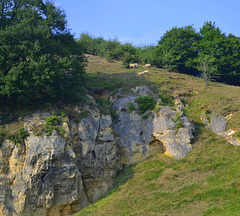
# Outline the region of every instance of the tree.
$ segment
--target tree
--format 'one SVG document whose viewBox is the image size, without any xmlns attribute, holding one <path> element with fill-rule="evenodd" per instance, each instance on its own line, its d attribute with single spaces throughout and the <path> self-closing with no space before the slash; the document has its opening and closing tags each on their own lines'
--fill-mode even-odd
<svg viewBox="0 0 240 216">
<path fill-rule="evenodd" d="M 137 49 L 139 54 L 138 53 L 139 57 L 139 61 L 140 60 L 142 64 L 149 64 L 153 65 L 154 63 L 154 57 L 155 59 L 154 55 L 156 47 L 157 46 L 151 45 L 148 46 L 146 45 L 142 47 L 138 47 Z"/>
<path fill-rule="evenodd" d="M 137 50 L 131 43 L 127 43 L 121 46 L 121 47 L 123 55 L 122 59 L 121 59 L 123 62 L 123 66 L 127 68 L 127 66 L 128 68 L 130 63 L 138 62 L 138 57 Z"/>
<path fill-rule="evenodd" d="M 214 57 L 210 56 L 211 55 L 206 55 L 199 53 L 198 57 L 195 61 L 197 62 L 197 69 L 202 72 L 202 76 L 205 82 L 206 89 L 207 87 L 208 89 L 210 79 L 213 74 L 216 70 L 214 63 L 216 62 Z"/>
<path fill-rule="evenodd" d="M 235 84 L 240 85 L 240 80 L 239 82 L 240 74 L 240 39 L 230 34 L 228 37 L 219 29 L 214 22 L 206 22 L 200 30 L 200 35 L 201 39 L 198 45 L 198 49 L 201 56 L 207 55 L 214 59 L 215 71 L 215 75 L 219 77 L 221 81 L 230 84 Z"/>
<path fill-rule="evenodd" d="M 84 74 L 85 58 L 82 54 L 81 48 L 76 42 L 74 38 L 66 27 L 66 16 L 63 11 L 53 5 L 50 1 L 34 0 L 8 0 L 0 2 L 0 14 L 1 18 L 0 27 L 0 100 L 22 103 L 30 103 L 34 101 L 44 100 L 63 99 L 69 98 L 72 93 L 77 91 L 83 82 Z"/>
<path fill-rule="evenodd" d="M 175 27 L 170 30 L 166 32 L 159 42 L 155 52 L 155 63 L 158 67 L 162 67 L 170 71 L 174 71 L 184 73 L 193 73 L 194 69 L 193 68 L 194 61 L 192 60 L 197 56 L 198 52 L 196 46 L 199 40 L 199 35 L 197 34 L 192 26 L 188 26 L 180 28 Z"/>
</svg>

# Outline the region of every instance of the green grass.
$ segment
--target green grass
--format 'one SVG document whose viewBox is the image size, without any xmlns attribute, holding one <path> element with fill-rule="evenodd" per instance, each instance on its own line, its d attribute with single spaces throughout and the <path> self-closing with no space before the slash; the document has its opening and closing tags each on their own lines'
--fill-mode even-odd
<svg viewBox="0 0 240 216">
<path fill-rule="evenodd" d="M 162 105 L 174 105 L 173 96 L 178 96 L 186 102 L 187 108 L 186 112 L 192 121 L 199 121 L 201 115 L 210 109 L 212 113 L 216 112 L 226 116 L 233 114 L 227 121 L 228 123 L 228 128 L 233 128 L 237 131 L 240 130 L 240 121 L 239 123 L 240 115 L 240 88 L 238 87 L 225 85 L 220 83 L 209 82 L 209 88 L 205 88 L 205 82 L 200 78 L 183 74 L 168 72 L 164 70 L 153 67 L 149 69 L 151 75 L 142 77 L 136 77 L 137 73 L 143 70 L 141 67 L 136 69 L 129 69 L 123 68 L 122 63 L 117 61 L 109 62 L 107 60 L 94 56 L 89 55 L 89 64 L 86 71 L 87 73 L 87 87 L 89 90 L 101 92 L 109 90 L 112 95 L 120 88 L 123 88 L 122 92 L 127 95 L 131 92 L 131 88 L 138 86 L 148 86 L 151 90 L 156 92 L 162 100 Z"/>
<path fill-rule="evenodd" d="M 234 147 L 212 133 L 203 129 L 204 133 L 196 143 L 194 149 L 186 158 L 178 160 L 171 159 L 163 155 L 157 155 L 136 165 L 133 169 L 134 175 L 126 183 L 119 186 L 116 190 L 94 204 L 87 207 L 75 215 L 77 216 L 88 215 L 187 215 L 240 215 L 239 191 L 240 187 L 240 180 L 239 147 Z M 122 173 L 120 178 L 124 178 L 124 173 Z"/>
<path fill-rule="evenodd" d="M 96 92 L 96 91 L 100 92 L 104 90 L 108 90 L 113 93 L 114 93 L 120 89 L 118 88 L 122 88 L 124 89 L 126 94 L 128 94 L 130 89 L 137 86 L 141 85 L 150 85 L 150 82 L 143 78 L 139 78 L 135 75 L 139 72 L 143 70 L 142 68 L 134 69 L 127 69 L 122 66 L 122 62 L 114 61 L 109 62 L 106 60 L 102 58 L 95 56 L 88 55 L 89 64 L 86 70 L 87 74 L 87 80 L 86 87 L 90 90 Z"/>
<path fill-rule="evenodd" d="M 127 95 L 133 87 L 140 85 L 149 87 L 162 99 L 162 105 L 174 105 L 173 97 L 180 97 L 185 105 L 184 109 L 184 113 L 194 124 L 196 128 L 194 135 L 193 149 L 185 158 L 178 160 L 166 157 L 165 155 L 156 155 L 134 166 L 126 168 L 118 175 L 113 189 L 95 203 L 85 208 L 76 214 L 77 216 L 94 215 L 114 215 L 118 216 L 131 215 L 158 215 L 169 216 L 173 215 L 184 216 L 201 215 L 205 216 L 216 215 L 228 216 L 236 215 L 240 215 L 240 171 L 240 164 L 239 162 L 240 148 L 227 143 L 222 137 L 216 135 L 206 129 L 200 118 L 204 112 L 207 115 L 219 113 L 225 116 L 228 124 L 227 128 L 238 132 L 234 135 L 239 138 L 240 124 L 240 87 L 228 86 L 223 84 L 210 82 L 209 88 L 205 88 L 205 84 L 203 80 L 199 78 L 182 74 L 174 73 L 155 68 L 150 68 L 150 76 L 138 77 L 135 75 L 142 70 L 141 68 L 135 69 L 124 69 L 121 62 L 109 62 L 98 57 L 90 56 L 87 70 L 88 78 L 88 88 L 94 92 L 102 92 L 109 90 L 113 95 L 119 87 L 123 88 L 123 92 Z M 179 122 L 177 118 L 175 122 Z M 179 127 L 183 126 L 179 123 Z"/>
</svg>

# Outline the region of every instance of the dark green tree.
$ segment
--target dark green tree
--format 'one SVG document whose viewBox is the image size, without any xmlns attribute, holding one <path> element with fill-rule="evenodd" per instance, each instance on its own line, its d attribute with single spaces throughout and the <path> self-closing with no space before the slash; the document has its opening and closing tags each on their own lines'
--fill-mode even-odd
<svg viewBox="0 0 240 216">
<path fill-rule="evenodd" d="M 82 54 L 81 48 L 70 33 L 66 26 L 67 23 L 65 13 L 49 1 L 35 0 L 6 0 L 0 2 L 0 15 L 1 19 L 0 26 L 0 99 L 6 102 L 30 103 L 33 102 L 60 99 L 64 100 L 68 98 L 78 91 L 83 81 L 84 75 L 85 58 Z"/>
<path fill-rule="evenodd" d="M 132 63 L 138 62 L 139 57 L 137 51 L 136 47 L 134 46 L 130 43 L 124 43 L 126 44 L 122 45 L 121 49 L 122 49 L 123 56 L 121 60 L 123 61 L 123 66 L 125 67 L 129 67 L 129 64 Z"/>
<path fill-rule="evenodd" d="M 194 73 L 193 65 L 194 63 L 193 59 L 197 56 L 198 52 L 196 47 L 199 40 L 199 36 L 195 30 L 192 26 L 188 26 L 180 28 L 175 27 L 170 30 L 166 32 L 159 42 L 156 48 L 155 53 L 155 63 L 158 67 L 162 67 L 170 71 L 174 71 L 184 73 Z"/>
<path fill-rule="evenodd" d="M 149 64 L 153 65 L 154 64 L 154 60 L 155 56 L 154 55 L 156 47 L 157 46 L 151 45 L 146 45 L 142 47 L 139 47 L 137 48 L 139 57 L 139 61 L 143 64 Z"/>
<path fill-rule="evenodd" d="M 104 57 L 108 60 L 119 60 L 123 61 L 123 65 L 124 67 L 128 67 L 130 62 L 138 62 L 139 60 L 139 52 L 137 48 L 130 43 L 121 44 L 117 39 L 113 39 L 105 40 L 101 37 L 97 37 L 97 38 L 91 36 L 87 33 L 82 33 L 78 41 L 79 45 L 82 46 L 85 53 L 95 55 L 102 57 Z"/>
<path fill-rule="evenodd" d="M 201 39 L 199 42 L 198 47 L 200 59 L 196 60 L 199 62 L 202 58 L 209 59 L 214 59 L 214 62 L 212 62 L 215 66 L 215 74 L 214 72 L 215 77 L 218 77 L 218 80 L 230 84 L 235 84 L 240 85 L 240 80 L 239 82 L 240 74 L 240 39 L 230 34 L 228 37 L 219 29 L 214 22 L 206 22 L 200 30 L 200 35 Z M 202 56 L 206 55 L 206 57 Z"/>
</svg>

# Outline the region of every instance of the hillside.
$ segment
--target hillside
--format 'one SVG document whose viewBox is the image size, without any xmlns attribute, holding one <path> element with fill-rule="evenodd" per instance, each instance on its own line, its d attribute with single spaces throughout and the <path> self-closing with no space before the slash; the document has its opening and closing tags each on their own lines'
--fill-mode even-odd
<svg viewBox="0 0 240 216">
<path fill-rule="evenodd" d="M 216 113 L 224 116 L 227 123 L 226 131 L 230 129 L 234 131 L 233 138 L 240 136 L 240 97 L 239 99 L 240 88 L 217 83 L 210 82 L 210 86 L 206 89 L 203 80 L 199 78 L 182 74 L 168 72 L 155 68 L 149 68 L 150 75 L 143 77 L 136 77 L 137 73 L 143 70 L 142 68 L 134 69 L 123 69 L 121 62 L 108 62 L 101 58 L 88 55 L 89 64 L 87 68 L 88 82 L 88 88 L 96 97 L 106 100 L 119 88 L 123 88 L 123 92 L 128 93 L 131 88 L 140 85 L 147 86 L 157 93 L 168 95 L 172 95 L 181 99 L 185 106 L 185 113 L 190 120 L 194 123 L 196 130 L 194 135 L 193 150 L 188 154 L 186 158 L 176 160 L 160 154 L 134 165 L 126 167 L 120 172 L 112 190 L 101 199 L 77 213 L 76 215 L 189 215 L 239 215 L 240 211 L 239 198 L 240 176 L 239 172 L 240 166 L 238 161 L 240 152 L 239 146 L 234 146 L 229 143 L 223 138 L 206 129 L 201 119 L 203 114 L 211 116 Z"/>
<path fill-rule="evenodd" d="M 167 95 L 171 95 L 175 97 L 179 97 L 183 102 L 185 106 L 185 111 L 189 119 L 197 124 L 202 124 L 201 117 L 204 113 L 218 113 L 227 118 L 227 129 L 231 129 L 235 131 L 235 136 L 240 130 L 240 121 L 239 123 L 240 115 L 240 96 L 239 98 L 240 88 L 236 86 L 225 85 L 221 83 L 211 82 L 209 88 L 205 88 L 205 82 L 200 78 L 183 74 L 170 72 L 156 68 L 149 68 L 150 74 L 149 76 L 141 77 L 136 76 L 138 72 L 146 70 L 140 67 L 136 69 L 127 69 L 122 67 L 122 62 L 114 61 L 109 62 L 103 58 L 87 55 L 89 61 L 87 69 L 87 86 L 89 91 L 100 97 L 107 92 L 113 94 L 120 88 L 123 88 L 123 92 L 128 93 L 132 87 L 135 87 L 139 85 L 145 86 L 149 86 L 153 91 Z"/>
</svg>

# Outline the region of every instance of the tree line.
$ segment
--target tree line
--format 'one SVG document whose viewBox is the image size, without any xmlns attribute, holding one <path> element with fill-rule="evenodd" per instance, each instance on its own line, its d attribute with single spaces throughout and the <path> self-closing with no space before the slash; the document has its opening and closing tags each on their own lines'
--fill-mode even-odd
<svg viewBox="0 0 240 216">
<path fill-rule="evenodd" d="M 153 61 L 153 52 L 156 48 L 153 46 L 149 46 L 137 47 L 135 46 L 131 43 L 125 43 L 123 44 L 116 39 L 112 39 L 106 40 L 102 37 L 94 37 L 87 33 L 82 33 L 77 41 L 83 49 L 84 53 L 98 56 L 103 57 L 110 61 L 113 60 L 118 60 L 123 62 L 123 66 L 127 68 L 127 66 L 128 68 L 130 63 L 134 63 L 135 62 L 144 64 L 145 63 L 152 63 Z"/>
<path fill-rule="evenodd" d="M 131 43 L 121 43 L 116 39 L 112 39 L 106 40 L 101 37 L 93 37 L 86 33 L 82 33 L 78 39 L 74 38 L 67 26 L 66 15 L 64 11 L 57 7 L 50 0 L 5 0 L 0 2 L 0 98 L 1 104 L 9 103 L 18 104 L 40 103 L 41 102 L 58 100 L 67 101 L 75 96 L 84 84 L 86 60 L 84 53 L 101 56 L 109 60 L 118 60 L 122 61 L 124 67 L 128 67 L 129 63 L 139 63 L 144 64 L 149 63 L 157 67 L 176 72 L 189 74 L 202 77 L 206 80 L 206 86 L 211 76 L 217 80 L 229 84 L 240 85 L 240 45 L 239 38 L 231 34 L 226 35 L 213 22 L 205 22 L 198 33 L 192 26 L 180 27 L 182 28 L 175 27 L 165 33 L 160 39 L 157 45 L 152 45 L 139 47 L 135 46 Z"/>
<path fill-rule="evenodd" d="M 82 33 L 78 41 L 81 45 L 85 45 L 84 52 L 89 54 L 101 56 L 109 60 L 119 60 L 123 61 L 123 64 L 126 68 L 131 63 L 135 62 L 143 64 L 149 63 L 158 67 L 169 71 L 183 73 L 192 75 L 202 77 L 206 80 L 206 85 L 210 78 L 214 79 L 216 81 L 227 83 L 227 84 L 240 85 L 240 38 L 230 34 L 228 36 L 219 29 L 214 22 L 207 22 L 206 21 L 198 33 L 191 25 L 183 27 L 174 27 L 163 35 L 156 46 L 153 45 L 140 47 L 136 47 L 129 43 L 122 44 L 116 40 L 105 40 L 101 37 L 94 38 L 87 33 Z"/>
</svg>

